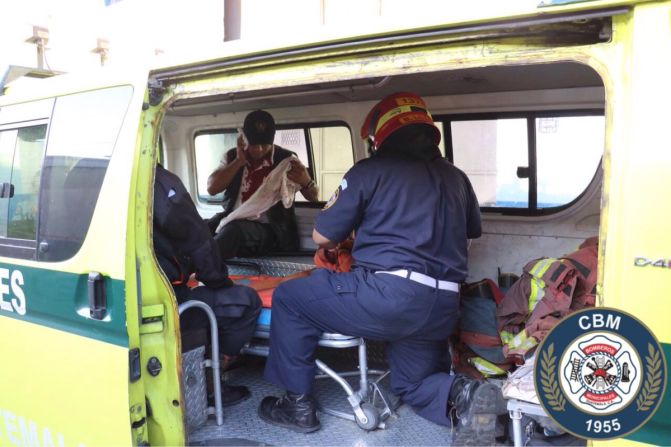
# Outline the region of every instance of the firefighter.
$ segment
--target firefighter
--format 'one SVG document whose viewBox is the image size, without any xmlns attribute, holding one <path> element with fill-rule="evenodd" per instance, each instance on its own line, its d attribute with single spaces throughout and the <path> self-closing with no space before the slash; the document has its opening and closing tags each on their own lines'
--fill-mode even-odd
<svg viewBox="0 0 671 447">
<path fill-rule="evenodd" d="M 212 237 L 207 225 L 200 216 L 188 192 L 179 178 L 161 166 L 157 164 L 154 188 L 153 240 L 155 253 L 160 266 L 172 284 L 178 303 L 190 300 L 198 300 L 206 303 L 212 308 L 217 318 L 220 342 L 219 347 L 224 367 L 236 357 L 245 343 L 252 337 L 261 308 L 260 298 L 254 289 L 240 285 L 234 285 L 228 275 L 227 269 L 220 257 L 218 246 Z M 230 385 L 222 382 L 222 403 L 226 406 L 234 405 L 248 398 L 251 394 L 246 387 Z M 187 312 L 181 320 L 183 330 L 207 325 L 207 319 L 202 312 Z M 188 288 L 187 283 L 192 272 L 203 286 Z"/>
<path fill-rule="evenodd" d="M 503 403 L 499 388 L 463 377 L 451 375 L 446 340 L 456 327 L 459 307 L 459 286 L 467 276 L 467 239 L 481 236 L 480 212 L 476 196 L 466 175 L 441 156 L 438 146 L 440 135 L 422 98 L 412 93 L 396 93 L 385 98 L 372 108 L 363 125 L 361 135 L 368 140 L 371 157 L 359 162 L 346 173 L 341 183 L 316 220 L 312 238 L 321 247 L 331 249 L 355 231 L 353 251 L 354 265 L 351 272 L 339 273 L 317 268 L 309 277 L 284 282 L 274 292 L 270 351 L 265 370 L 266 379 L 287 391 L 282 397 L 266 397 L 260 404 L 259 415 L 264 421 L 300 432 L 311 432 L 320 428 L 311 392 L 315 373 L 314 352 L 322 332 L 340 333 L 389 343 L 386 354 L 391 373 L 391 390 L 426 419 L 448 426 L 459 417 L 457 429 L 462 435 L 474 437 L 479 430 L 471 425 L 477 413 L 490 413 Z"/>
</svg>

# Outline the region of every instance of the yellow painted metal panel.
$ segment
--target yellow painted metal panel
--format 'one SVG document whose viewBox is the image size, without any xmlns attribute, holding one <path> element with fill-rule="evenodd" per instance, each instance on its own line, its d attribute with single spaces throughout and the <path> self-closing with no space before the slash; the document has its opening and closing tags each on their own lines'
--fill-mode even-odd
<svg viewBox="0 0 671 447">
<path fill-rule="evenodd" d="M 635 266 L 636 257 L 644 257 L 650 260 L 671 259 L 671 238 L 669 234 L 669 221 L 671 217 L 668 196 L 671 186 L 671 151 L 669 147 L 668 104 L 671 104 L 671 57 L 671 4 L 641 4 L 636 7 L 631 19 L 618 23 L 619 31 L 616 37 L 622 40 L 628 56 L 622 60 L 621 65 L 610 67 L 611 71 L 619 73 L 618 82 L 613 84 L 610 105 L 612 112 L 612 148 L 608 162 L 602 219 L 603 281 L 604 304 L 630 312 L 649 326 L 661 342 L 671 342 L 671 326 L 668 322 L 669 309 L 668 298 L 671 294 L 671 269 L 652 265 Z"/>
<path fill-rule="evenodd" d="M 128 350 L 122 347 L 0 316 L 0 339 L 2 343 L 2 367 L 0 375 L 0 412 L 4 423 L 0 425 L 0 446 L 20 445 L 109 446 L 131 445 L 128 391 Z"/>
</svg>

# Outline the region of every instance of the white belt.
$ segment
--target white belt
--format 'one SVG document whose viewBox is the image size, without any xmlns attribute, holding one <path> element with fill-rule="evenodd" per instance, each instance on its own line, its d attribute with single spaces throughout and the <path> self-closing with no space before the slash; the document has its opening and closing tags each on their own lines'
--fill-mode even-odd
<svg viewBox="0 0 671 447">
<path fill-rule="evenodd" d="M 451 281 L 438 280 L 422 273 L 401 269 L 403 270 L 387 271 L 378 271 L 375 273 L 380 273 L 403 277 L 424 285 L 442 290 L 447 290 L 455 292 L 459 292 L 459 284 Z"/>
</svg>

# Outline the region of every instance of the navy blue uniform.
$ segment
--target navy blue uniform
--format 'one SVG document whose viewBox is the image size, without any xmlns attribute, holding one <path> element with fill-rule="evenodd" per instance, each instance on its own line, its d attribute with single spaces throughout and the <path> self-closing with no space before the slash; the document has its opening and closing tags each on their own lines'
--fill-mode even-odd
<svg viewBox="0 0 671 447">
<path fill-rule="evenodd" d="M 435 282 L 427 285 L 406 278 L 383 273 L 403 269 L 423 274 L 435 280 L 464 282 L 467 272 L 467 238 L 478 238 L 481 232 L 479 207 L 470 183 L 464 173 L 445 160 L 438 158 L 428 161 L 381 153 L 375 157 L 359 162 L 347 173 L 335 194 L 317 218 L 316 230 L 331 241 L 342 241 L 354 230 L 356 235 L 352 253 L 355 263 L 351 273 L 339 273 L 318 269 L 309 277 L 282 283 L 274 292 L 271 331 L 271 348 L 265 371 L 265 378 L 291 392 L 305 394 L 311 392 L 315 372 L 314 353 L 321 332 L 334 332 L 388 342 L 387 357 L 391 371 L 391 390 L 424 417 L 437 423 L 449 425 L 446 409 L 452 379 L 445 340 L 456 328 L 459 304 L 458 292 L 438 288 Z"/>
<path fill-rule="evenodd" d="M 241 285 L 234 285 L 228 276 L 227 268 L 221 260 L 217 245 L 210 233 L 208 226 L 199 215 L 188 192 L 179 178 L 161 166 L 157 164 L 154 188 L 154 248 L 158 262 L 173 286 L 179 304 L 190 299 L 204 302 L 212 308 L 217 318 L 220 337 L 220 354 L 237 355 L 244 344 L 252 337 L 261 308 L 261 302 L 255 290 Z M 204 313 L 191 311 L 184 314 L 181 319 L 183 329 L 206 327 L 209 323 Z M 204 285 L 191 289 L 185 285 L 193 272 Z"/>
</svg>

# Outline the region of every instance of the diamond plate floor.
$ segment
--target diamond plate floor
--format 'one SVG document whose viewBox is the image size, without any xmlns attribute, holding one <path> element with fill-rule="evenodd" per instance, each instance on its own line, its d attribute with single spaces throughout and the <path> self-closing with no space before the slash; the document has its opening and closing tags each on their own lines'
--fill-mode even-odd
<svg viewBox="0 0 671 447">
<path fill-rule="evenodd" d="M 326 446 L 441 446 L 450 445 L 451 437 L 450 429 L 434 424 L 419 417 L 405 404 L 396 410 L 398 417 L 387 419 L 387 428 L 368 432 L 363 431 L 353 422 L 319 412 L 322 429 L 312 434 L 300 434 L 264 423 L 257 417 L 257 408 L 262 398 L 268 395 L 280 396 L 282 391 L 267 382 L 262 377 L 263 365 L 262 361 L 254 361 L 229 373 L 231 384 L 244 384 L 250 388 L 253 396 L 248 400 L 235 406 L 224 409 L 224 425 L 218 427 L 210 417 L 207 424 L 190 434 L 190 443 L 194 445 L 266 445 L 299 446 L 313 445 Z M 322 379 L 317 382 L 315 394 L 320 402 L 341 409 L 348 408 L 345 392 L 331 379 Z"/>
</svg>

